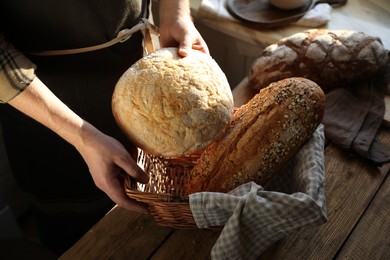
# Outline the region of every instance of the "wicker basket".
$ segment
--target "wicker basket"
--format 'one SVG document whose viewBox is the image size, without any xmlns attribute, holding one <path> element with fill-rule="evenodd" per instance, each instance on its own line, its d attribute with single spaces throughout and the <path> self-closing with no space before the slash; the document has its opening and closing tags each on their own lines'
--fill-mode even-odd
<svg viewBox="0 0 390 260">
<path fill-rule="evenodd" d="M 189 198 L 183 189 L 183 184 L 186 177 L 190 172 L 200 155 L 194 155 L 186 157 L 172 158 L 167 158 L 155 156 L 147 153 L 138 148 L 138 156 L 137 163 L 150 177 L 149 183 L 143 184 L 135 182 L 129 175 L 125 182 L 125 188 L 127 195 L 131 198 L 149 205 L 149 210 L 155 220 L 159 225 L 177 228 L 196 228 L 196 224 L 193 218 L 189 205 Z"/>
</svg>

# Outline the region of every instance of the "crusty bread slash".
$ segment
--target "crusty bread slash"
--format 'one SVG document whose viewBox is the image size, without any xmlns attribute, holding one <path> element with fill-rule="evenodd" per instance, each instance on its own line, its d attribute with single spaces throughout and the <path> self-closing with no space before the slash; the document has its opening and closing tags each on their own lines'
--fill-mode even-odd
<svg viewBox="0 0 390 260">
<path fill-rule="evenodd" d="M 335 87 L 350 83 L 354 81 L 371 77 L 386 65 L 389 51 L 384 48 L 379 38 L 370 36 L 360 32 L 344 30 L 311 29 L 290 36 L 282 39 L 264 49 L 260 55 L 253 63 L 248 77 L 251 85 L 254 89 L 260 89 L 266 87 L 271 83 L 285 78 L 294 77 L 304 77 L 316 82 L 326 92 Z"/>
<path fill-rule="evenodd" d="M 311 136 L 321 121 L 323 116 L 325 98 L 322 90 L 315 82 L 302 78 L 289 78 L 274 83 L 263 89 L 246 104 L 240 107 L 235 113 L 229 127 L 222 138 L 208 147 L 199 159 L 186 180 L 185 187 L 189 194 L 202 191 L 227 192 L 244 183 L 251 181 L 264 185 L 273 175 L 277 173 Z"/>
</svg>

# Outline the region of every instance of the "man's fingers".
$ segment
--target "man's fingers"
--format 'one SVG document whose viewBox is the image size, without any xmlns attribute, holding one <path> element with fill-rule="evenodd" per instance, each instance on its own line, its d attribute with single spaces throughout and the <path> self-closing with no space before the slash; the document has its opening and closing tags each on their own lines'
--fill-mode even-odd
<svg viewBox="0 0 390 260">
<path fill-rule="evenodd" d="M 178 54 L 182 57 L 187 57 L 189 54 L 189 49 L 185 46 L 181 46 L 180 48 L 179 46 Z"/>
<path fill-rule="evenodd" d="M 195 40 L 191 37 L 186 37 L 180 44 L 179 48 L 178 53 L 180 56 L 185 57 L 189 55 L 190 49 L 198 50 L 207 54 L 209 54 L 209 51 L 207 45 L 206 46 L 205 42 L 201 42 L 201 40 Z"/>
<path fill-rule="evenodd" d="M 124 170 L 126 174 L 127 174 L 134 178 L 137 182 L 144 183 L 148 183 L 149 181 L 149 177 L 137 164 L 131 157 L 120 161 L 116 162 L 118 167 Z"/>
<path fill-rule="evenodd" d="M 148 209 L 146 204 L 138 202 L 135 200 L 129 198 L 125 192 L 123 184 L 123 176 L 117 176 L 121 174 L 119 172 L 118 175 L 113 177 L 108 185 L 110 191 L 107 192 L 108 196 L 120 207 L 130 210 L 143 213 L 148 213 Z"/>
</svg>

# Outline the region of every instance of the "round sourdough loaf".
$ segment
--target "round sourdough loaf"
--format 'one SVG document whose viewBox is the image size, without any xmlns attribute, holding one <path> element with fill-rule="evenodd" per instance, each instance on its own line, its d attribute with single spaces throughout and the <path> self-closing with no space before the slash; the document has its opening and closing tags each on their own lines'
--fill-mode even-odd
<svg viewBox="0 0 390 260">
<path fill-rule="evenodd" d="M 151 154 L 169 157 L 175 157 L 188 155 L 204 149 L 208 145 L 215 141 L 222 133 L 231 120 L 233 113 L 233 97 L 227 78 L 218 65 L 210 56 L 199 51 L 192 50 L 187 57 L 178 57 L 177 48 L 162 48 L 142 58 L 128 69 L 121 77 L 115 87 L 112 100 L 112 108 L 114 117 L 121 129 L 135 145 Z"/>
</svg>

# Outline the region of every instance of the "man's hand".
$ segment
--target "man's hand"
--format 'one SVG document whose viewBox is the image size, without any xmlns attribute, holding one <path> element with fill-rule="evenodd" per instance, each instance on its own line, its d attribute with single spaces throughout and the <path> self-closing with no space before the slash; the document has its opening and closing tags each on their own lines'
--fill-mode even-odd
<svg viewBox="0 0 390 260">
<path fill-rule="evenodd" d="M 147 183 L 149 179 L 145 172 L 140 168 L 138 166 L 129 153 L 117 140 L 104 134 L 93 127 L 85 123 L 88 130 L 82 139 L 83 143 L 78 145 L 77 148 L 87 164 L 93 179 L 97 187 L 106 193 L 119 206 L 130 210 L 147 213 L 147 209 L 145 205 L 130 199 L 125 193 L 124 189 L 125 173 L 131 176 L 138 182 Z"/>
<path fill-rule="evenodd" d="M 148 181 L 148 176 L 139 168 L 126 149 L 115 139 L 104 134 L 87 122 L 81 118 L 70 109 L 60 100 L 36 77 L 30 85 L 21 93 L 9 102 L 10 105 L 44 125 L 56 133 L 75 147 L 80 153 L 88 166 L 93 179 L 97 187 L 104 191 L 112 200 L 120 206 L 134 211 L 147 212 L 146 206 L 128 198 L 124 190 L 124 174 L 128 174 L 135 178 L 138 182 L 144 183 Z"/>
<path fill-rule="evenodd" d="M 183 57 L 187 56 L 190 49 L 196 49 L 209 55 L 209 50 L 206 43 L 196 28 L 194 24 L 190 13 L 189 2 L 188 0 L 160 0 L 159 4 L 160 28 L 160 43 L 162 47 L 179 47 L 178 54 Z"/>
</svg>

